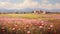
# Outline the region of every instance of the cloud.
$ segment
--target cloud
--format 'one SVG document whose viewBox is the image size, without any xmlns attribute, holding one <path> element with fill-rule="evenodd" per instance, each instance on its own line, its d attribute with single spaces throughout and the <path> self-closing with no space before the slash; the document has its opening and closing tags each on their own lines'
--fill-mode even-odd
<svg viewBox="0 0 60 34">
<path fill-rule="evenodd" d="M 41 0 L 43 1 L 40 3 L 44 4 L 42 3 L 46 4 L 44 3 L 49 3 L 49 0 Z"/>
<path fill-rule="evenodd" d="M 39 3 L 31 0 L 24 0 L 24 2 L 20 4 L 17 4 L 17 8 L 23 9 L 24 8 L 44 8 L 51 9 L 56 8 L 60 8 L 60 4 L 59 3 L 55 3 L 54 5 L 51 3 L 49 3 L 49 0 L 41 0 L 43 1 Z"/>
<path fill-rule="evenodd" d="M 33 8 L 38 6 L 38 3 L 31 0 L 26 0 L 22 3 L 17 5 L 18 8 L 24 8 L 28 7 L 29 8 Z"/>
<path fill-rule="evenodd" d="M 39 8 L 43 8 L 52 9 L 56 9 L 54 8 L 59 9 L 60 9 L 60 3 L 54 3 L 56 4 L 50 3 L 49 4 L 49 0 L 44 0 L 40 3 Z"/>
<path fill-rule="evenodd" d="M 60 4 L 59 3 L 55 3 L 54 6 L 51 2 L 50 4 L 48 0 L 41 0 L 43 1 L 39 3 L 35 1 L 31 0 L 24 0 L 23 3 L 17 3 L 19 4 L 8 2 L 0 2 L 0 7 L 2 7 L 12 9 L 17 9 L 30 8 L 45 8 L 49 9 L 56 8 L 60 8 Z M 18 2 L 18 1 L 17 0 L 17 2 Z"/>
<path fill-rule="evenodd" d="M 53 9 L 60 9 L 60 4 L 59 3 L 53 4 L 49 3 L 51 4 L 43 4 L 38 7 L 42 8 Z"/>
<path fill-rule="evenodd" d="M 12 9 L 16 8 L 15 5 L 17 4 L 13 4 L 8 2 L 0 2 L 0 7 L 5 8 L 12 8 Z"/>
<path fill-rule="evenodd" d="M 56 3 L 54 7 L 56 8 L 60 8 L 60 4 L 58 3 Z"/>
<path fill-rule="evenodd" d="M 21 9 L 29 7 L 27 8 L 33 8 L 37 6 L 38 4 L 38 3 L 31 0 L 24 0 L 24 2 L 22 3 L 16 4 L 16 3 L 4 2 L 0 2 L 0 7 L 2 7 L 12 9 Z"/>
</svg>

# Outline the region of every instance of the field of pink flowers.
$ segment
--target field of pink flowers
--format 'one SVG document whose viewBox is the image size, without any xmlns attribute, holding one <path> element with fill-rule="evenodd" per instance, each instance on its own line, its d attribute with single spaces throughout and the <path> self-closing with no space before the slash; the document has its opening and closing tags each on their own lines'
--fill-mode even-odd
<svg viewBox="0 0 60 34">
<path fill-rule="evenodd" d="M 43 15 L 43 20 L 42 17 L 38 15 L 38 16 L 35 15 L 34 16 L 33 15 L 28 16 L 29 18 L 27 18 L 26 14 L 25 16 L 23 15 L 25 18 L 22 18 L 21 15 L 19 16 L 17 15 L 14 16 L 14 15 L 0 15 L 0 34 L 60 34 L 60 15 Z M 32 17 L 33 16 L 34 17 L 35 16 L 35 17 L 40 17 L 40 18 L 32 18 L 30 19 L 30 17 Z M 13 16 L 13 17 L 12 17 Z M 18 16 L 18 17 L 17 16 Z M 25 16 L 26 16 L 26 17 Z M 47 19 L 46 18 L 47 18 Z"/>
</svg>

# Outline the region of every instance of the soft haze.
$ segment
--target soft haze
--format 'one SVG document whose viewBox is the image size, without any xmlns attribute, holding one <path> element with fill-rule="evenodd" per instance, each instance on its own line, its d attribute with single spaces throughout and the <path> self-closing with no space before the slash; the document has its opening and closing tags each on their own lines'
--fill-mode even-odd
<svg viewBox="0 0 60 34">
<path fill-rule="evenodd" d="M 13 9 L 18 9 L 31 8 L 38 8 L 51 9 L 60 9 L 60 0 L 0 0 L 0 8 Z"/>
</svg>

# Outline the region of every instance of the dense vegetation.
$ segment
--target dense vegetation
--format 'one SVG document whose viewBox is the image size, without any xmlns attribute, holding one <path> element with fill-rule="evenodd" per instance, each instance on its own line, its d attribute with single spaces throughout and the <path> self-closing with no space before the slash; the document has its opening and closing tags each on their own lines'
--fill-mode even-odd
<svg viewBox="0 0 60 34">
<path fill-rule="evenodd" d="M 0 14 L 0 34 L 60 34 L 60 15 L 58 14 Z M 13 19 L 12 20 L 12 18 L 13 18 Z"/>
</svg>

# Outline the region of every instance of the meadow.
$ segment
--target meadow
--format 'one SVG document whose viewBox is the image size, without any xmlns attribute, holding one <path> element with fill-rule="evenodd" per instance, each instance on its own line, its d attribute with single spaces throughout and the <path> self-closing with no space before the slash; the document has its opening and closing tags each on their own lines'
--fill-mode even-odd
<svg viewBox="0 0 60 34">
<path fill-rule="evenodd" d="M 0 14 L 0 34 L 60 34 L 60 14 Z"/>
<path fill-rule="evenodd" d="M 6 17 L 17 18 L 31 18 L 29 19 L 33 18 L 31 19 L 37 18 L 35 19 L 46 18 L 52 18 L 56 19 L 54 18 L 60 19 L 60 14 L 0 14 L 0 17 Z"/>
</svg>

